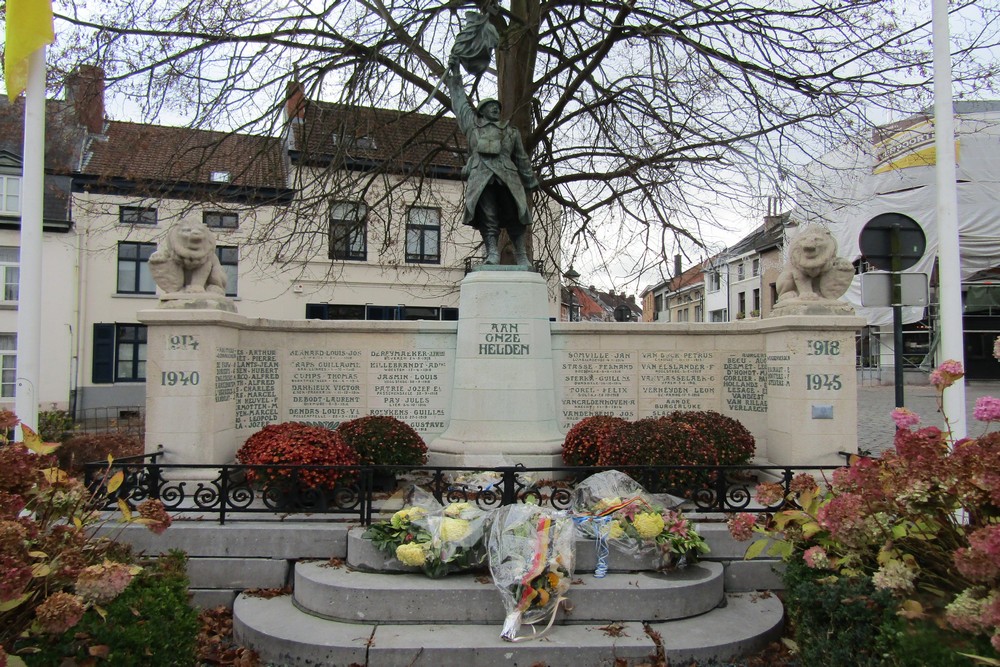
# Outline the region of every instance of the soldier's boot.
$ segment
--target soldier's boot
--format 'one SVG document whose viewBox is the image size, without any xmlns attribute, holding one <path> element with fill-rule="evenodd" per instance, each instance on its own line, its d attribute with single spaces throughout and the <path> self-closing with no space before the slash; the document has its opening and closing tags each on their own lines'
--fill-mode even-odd
<svg viewBox="0 0 1000 667">
<path fill-rule="evenodd" d="M 487 231 L 483 236 L 485 246 L 487 255 L 486 254 L 485 264 L 492 265 L 498 265 L 500 262 L 500 256 L 498 246 L 498 235 Z"/>
<path fill-rule="evenodd" d="M 527 234 L 523 232 L 513 240 L 516 264 L 520 266 L 530 266 L 530 261 L 527 254 L 526 241 Z"/>
</svg>

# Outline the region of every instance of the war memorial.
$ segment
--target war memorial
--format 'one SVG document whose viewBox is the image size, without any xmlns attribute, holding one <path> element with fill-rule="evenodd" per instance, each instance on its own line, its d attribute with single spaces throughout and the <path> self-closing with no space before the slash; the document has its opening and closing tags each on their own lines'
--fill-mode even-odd
<svg viewBox="0 0 1000 667">
<path fill-rule="evenodd" d="M 531 217 L 526 195 L 537 185 L 517 132 L 500 121 L 500 103 L 486 99 L 473 108 L 461 86 L 459 64 L 475 72 L 492 43 L 486 35 L 461 35 L 444 81 L 451 89 L 454 112 L 469 143 L 464 221 L 481 232 L 487 258 L 461 281 L 458 322 L 282 321 L 242 317 L 218 287 L 214 254 L 192 263 L 176 251 L 190 238 L 213 233 L 206 229 L 179 230 L 150 261 L 162 293 L 159 308 L 138 313 L 148 330 L 146 447 L 177 492 L 226 499 L 226 466 L 249 436 L 272 423 L 295 422 L 331 427 L 367 415 L 391 415 L 415 428 L 428 445 L 428 466 L 438 470 L 538 470 L 559 468 L 566 430 L 587 416 L 608 415 L 634 420 L 690 410 L 714 411 L 738 420 L 756 437 L 755 465 L 804 467 L 837 465 L 855 444 L 857 420 L 854 331 L 864 323 L 839 299 L 853 276 L 828 233 L 806 228 L 794 242 L 778 286 L 780 297 L 772 318 L 721 324 L 561 323 L 552 320 L 546 281 L 531 267 L 524 242 Z M 743 546 L 731 541 L 722 522 L 700 521 L 691 531 L 709 556 L 663 574 L 663 554 L 609 553 L 604 539 L 583 539 L 529 502 L 493 508 L 489 568 L 498 587 L 507 557 L 494 553 L 493 535 L 514 515 L 514 532 L 537 522 L 544 567 L 531 575 L 549 589 L 516 587 L 546 599 L 548 626 L 521 635 L 521 602 L 505 616 L 495 588 L 469 572 L 430 580 L 415 565 L 379 553 L 363 527 L 316 517 L 290 521 L 277 512 L 267 520 L 229 523 L 176 522 L 170 546 L 188 550 L 195 602 L 232 604 L 237 639 L 257 650 L 269 665 L 638 665 L 652 655 L 671 660 L 730 660 L 757 649 L 781 633 L 782 603 L 755 591 L 776 587 L 775 560 L 742 563 Z M 500 265 L 497 245 L 502 229 L 513 242 L 515 265 Z M 453 505 L 461 521 L 480 520 L 479 511 L 466 502 Z M 258 596 L 240 590 L 291 587 L 291 594 Z M 138 548 L 163 548 L 133 534 Z M 392 497 L 382 507 L 383 514 L 398 509 Z"/>
</svg>

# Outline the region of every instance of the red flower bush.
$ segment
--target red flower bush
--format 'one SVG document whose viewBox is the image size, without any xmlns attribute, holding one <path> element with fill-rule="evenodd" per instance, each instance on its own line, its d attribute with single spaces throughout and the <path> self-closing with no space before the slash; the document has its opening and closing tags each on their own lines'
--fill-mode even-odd
<svg viewBox="0 0 1000 667">
<path fill-rule="evenodd" d="M 598 415 L 583 419 L 572 427 L 567 433 L 562 450 L 562 455 L 564 463 L 569 466 L 592 466 L 597 464 L 601 451 L 611 446 L 620 439 L 622 430 L 628 427 L 629 422 L 623 418 L 605 415 Z"/>
<path fill-rule="evenodd" d="M 667 418 L 673 421 L 684 423 L 694 427 L 702 437 L 711 442 L 717 455 L 714 464 L 721 465 L 736 465 L 748 463 L 755 453 L 755 439 L 748 429 L 738 420 L 714 411 L 679 411 L 670 414 Z"/>
<path fill-rule="evenodd" d="M 358 456 L 337 432 L 323 427 L 294 422 L 287 422 L 267 426 L 251 436 L 237 452 L 236 459 L 238 463 L 257 466 L 271 464 L 284 464 L 342 466 L 356 465 L 360 462 Z M 298 478 L 305 486 L 329 488 L 351 471 L 340 469 L 314 469 L 299 471 Z M 287 469 L 269 469 L 262 471 L 264 479 L 292 478 L 294 471 Z M 252 481 L 261 477 L 261 471 L 248 470 L 247 477 Z"/>
<path fill-rule="evenodd" d="M 367 416 L 341 423 L 336 430 L 346 444 L 355 451 L 361 463 L 373 465 L 397 465 L 420 466 L 426 462 L 427 446 L 419 434 L 411 426 L 392 416 Z"/>
<path fill-rule="evenodd" d="M 715 465 L 718 456 L 714 444 L 690 424 L 662 417 L 643 419 L 630 424 L 621 431 L 619 438 L 600 451 L 597 464 L 601 466 L 660 466 Z M 670 490 L 680 493 L 687 487 L 695 485 L 699 486 L 707 481 L 707 472 L 695 470 L 678 470 L 670 472 L 634 470 L 628 474 L 650 491 L 659 492 Z"/>
</svg>

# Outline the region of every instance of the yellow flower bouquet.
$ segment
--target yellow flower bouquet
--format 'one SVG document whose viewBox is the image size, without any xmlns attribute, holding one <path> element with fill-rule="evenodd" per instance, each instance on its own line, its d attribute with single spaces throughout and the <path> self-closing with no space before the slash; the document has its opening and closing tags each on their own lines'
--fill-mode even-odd
<svg viewBox="0 0 1000 667">
<path fill-rule="evenodd" d="M 362 534 L 378 549 L 410 567 L 421 568 L 429 577 L 438 578 L 451 572 L 481 568 L 485 564 L 484 526 L 487 513 L 469 502 L 452 503 L 443 507 L 431 494 L 414 487 L 408 495 L 408 504 L 394 514 L 389 520 L 374 523 Z"/>
<path fill-rule="evenodd" d="M 576 522 L 582 535 L 598 540 L 598 562 L 595 568 L 595 576 L 603 576 L 607 571 L 607 545 L 613 545 L 617 550 L 639 558 L 658 553 L 663 569 L 670 569 L 684 565 L 710 549 L 688 520 L 678 511 L 666 508 L 633 479 L 620 471 L 612 470 L 593 475 L 576 486 L 573 509 Z"/>
</svg>

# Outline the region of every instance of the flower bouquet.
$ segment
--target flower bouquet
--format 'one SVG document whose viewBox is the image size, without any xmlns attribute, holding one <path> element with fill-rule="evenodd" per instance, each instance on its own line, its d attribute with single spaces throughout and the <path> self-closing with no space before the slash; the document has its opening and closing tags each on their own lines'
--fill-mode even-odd
<svg viewBox="0 0 1000 667">
<path fill-rule="evenodd" d="M 573 508 L 577 525 L 583 535 L 598 540 L 598 561 L 594 576 L 603 577 L 607 571 L 608 544 L 613 545 L 618 550 L 638 558 L 654 553 L 659 554 L 662 569 L 681 567 L 710 549 L 691 524 L 680 512 L 664 507 L 636 481 L 620 471 L 613 470 L 595 474 L 577 485 Z"/>
<path fill-rule="evenodd" d="M 475 569 L 485 564 L 484 525 L 488 514 L 468 502 L 452 503 L 443 507 L 428 493 L 414 486 L 409 495 L 407 504 L 387 521 L 373 523 L 362 536 L 371 540 L 376 548 L 408 566 L 421 568 L 428 577 L 438 578 L 459 570 Z"/>
<path fill-rule="evenodd" d="M 552 626 L 560 604 L 571 583 L 574 563 L 574 535 L 572 519 L 566 513 L 528 504 L 517 504 L 502 507 L 494 512 L 488 542 L 490 568 L 494 582 L 501 592 L 507 613 L 500 637 L 508 641 L 520 641 L 542 636 Z M 549 617 L 548 624 L 544 630 L 529 637 L 517 637 L 522 624 L 533 625 Z"/>
</svg>

